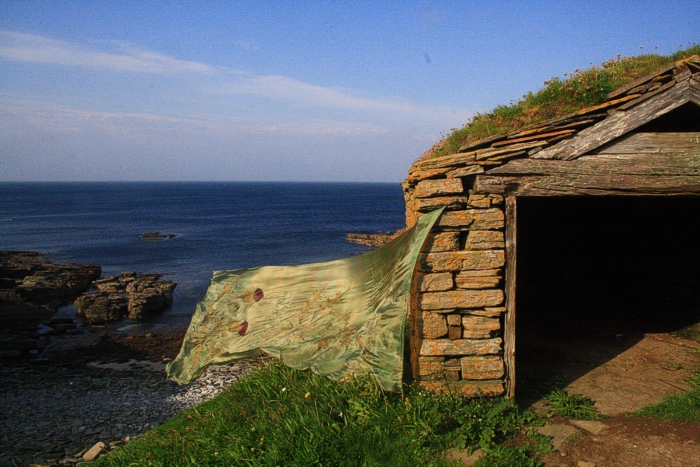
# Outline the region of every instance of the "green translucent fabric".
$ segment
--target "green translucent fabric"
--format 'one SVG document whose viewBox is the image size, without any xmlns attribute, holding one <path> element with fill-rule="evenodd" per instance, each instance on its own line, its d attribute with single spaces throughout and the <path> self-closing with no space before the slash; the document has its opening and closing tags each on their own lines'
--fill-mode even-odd
<svg viewBox="0 0 700 467">
<path fill-rule="evenodd" d="M 361 372 L 374 375 L 385 390 L 401 391 L 403 367 L 404 333 L 412 274 L 422 245 L 442 210 L 422 216 L 414 227 L 379 249 L 357 256 L 335 261 L 297 266 L 268 266 L 251 269 L 215 271 L 205 298 L 198 304 L 179 354 L 166 368 L 168 377 L 181 384 L 195 380 L 209 365 L 225 363 L 264 352 L 279 358 L 284 364 L 297 369 L 310 369 L 318 374 L 336 378 Z"/>
</svg>

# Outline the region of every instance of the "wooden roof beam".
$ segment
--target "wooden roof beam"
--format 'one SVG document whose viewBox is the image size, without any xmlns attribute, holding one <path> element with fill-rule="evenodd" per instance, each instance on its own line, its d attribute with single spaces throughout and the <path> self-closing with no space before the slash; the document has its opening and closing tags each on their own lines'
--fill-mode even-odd
<svg viewBox="0 0 700 467">
<path fill-rule="evenodd" d="M 566 140 L 543 150 L 532 156 L 533 159 L 548 159 L 573 160 L 645 124 L 673 110 L 690 101 L 700 105 L 700 84 L 693 78 L 688 77 L 671 88 L 650 98 L 634 107 L 626 111 L 617 112 L 604 120 L 579 132 L 574 138 Z"/>
</svg>

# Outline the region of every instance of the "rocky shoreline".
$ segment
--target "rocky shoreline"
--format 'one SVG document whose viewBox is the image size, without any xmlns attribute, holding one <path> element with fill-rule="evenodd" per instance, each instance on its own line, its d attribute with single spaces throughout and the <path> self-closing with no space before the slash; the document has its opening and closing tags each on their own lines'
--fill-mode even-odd
<svg viewBox="0 0 700 467">
<path fill-rule="evenodd" d="M 0 251 L 0 466 L 67 465 L 83 462 L 136 438 L 187 408 L 208 400 L 264 360 L 254 359 L 211 368 L 191 385 L 179 386 L 165 377 L 164 366 L 178 354 L 184 335 L 184 328 L 162 333 L 127 334 L 107 331 L 101 324 L 126 318 L 142 319 L 159 312 L 171 304 L 175 282 L 160 280 L 161 275 L 124 272 L 119 276 L 102 278 L 100 266 L 53 263 L 35 252 Z M 53 318 L 57 308 L 76 302 L 77 318 Z"/>
<path fill-rule="evenodd" d="M 167 357 L 158 361 L 131 359 L 121 362 L 103 356 L 80 364 L 68 364 L 0 366 L 0 466 L 20 466 L 34 464 L 54 466 L 77 464 L 88 459 L 87 452 L 96 445 L 98 453 L 108 451 L 139 437 L 144 433 L 176 415 L 184 409 L 201 403 L 217 395 L 226 387 L 264 360 L 258 359 L 240 361 L 227 365 L 211 367 L 197 380 L 188 385 L 180 386 L 165 378 L 164 368 Z"/>
</svg>

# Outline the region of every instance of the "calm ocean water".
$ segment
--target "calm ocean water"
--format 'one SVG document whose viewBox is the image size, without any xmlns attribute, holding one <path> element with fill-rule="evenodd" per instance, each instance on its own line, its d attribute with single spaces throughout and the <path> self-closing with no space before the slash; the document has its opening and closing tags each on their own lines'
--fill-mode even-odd
<svg viewBox="0 0 700 467">
<path fill-rule="evenodd" d="M 39 251 L 53 261 L 101 265 L 104 275 L 115 275 L 123 271 L 136 271 L 140 273 L 161 273 L 178 283 L 172 308 L 143 327 L 170 326 L 188 322 L 196 304 L 204 295 L 213 270 L 243 268 L 265 265 L 290 265 L 333 260 L 366 252 L 367 248 L 347 242 L 344 238 L 348 232 L 391 232 L 403 227 L 405 222 L 402 191 L 399 184 L 351 183 L 0 183 L 0 249 Z M 144 233 L 154 231 L 177 234 L 176 238 L 158 242 L 142 242 L 139 237 Z M 72 313 L 70 308 L 60 312 L 64 315 Z M 134 323 L 123 323 L 122 328 Z"/>
</svg>

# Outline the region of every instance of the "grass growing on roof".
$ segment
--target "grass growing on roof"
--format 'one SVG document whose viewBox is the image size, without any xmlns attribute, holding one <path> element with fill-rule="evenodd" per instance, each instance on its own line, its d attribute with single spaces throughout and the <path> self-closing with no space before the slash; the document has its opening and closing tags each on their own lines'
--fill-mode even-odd
<svg viewBox="0 0 700 467">
<path fill-rule="evenodd" d="M 490 112 L 482 114 L 478 113 L 462 128 L 455 129 L 420 157 L 423 159 L 456 153 L 461 146 L 490 136 L 517 129 L 564 115 L 588 107 L 599 104 L 607 100 L 607 94 L 617 88 L 672 62 L 700 54 L 700 45 L 694 45 L 688 48 L 666 56 L 653 54 L 648 54 L 632 57 L 618 57 L 584 70 L 576 69 L 572 74 L 564 73 L 565 79 L 554 77 L 544 83 L 544 88 L 534 93 L 530 92 L 511 105 L 499 105 Z"/>
<path fill-rule="evenodd" d="M 189 410 L 133 442 L 114 451 L 90 465 L 105 466 L 160 466 L 215 465 L 268 466 L 287 465 L 378 466 L 453 465 L 443 458 L 448 447 L 481 448 L 499 455 L 498 444 L 516 434 L 529 415 L 521 413 L 510 401 L 504 399 L 476 400 L 453 395 L 435 395 L 419 388 L 411 388 L 403 395 L 383 392 L 373 379 L 361 376 L 345 383 L 330 380 L 307 371 L 296 371 L 274 361 L 230 387 L 214 399 Z"/>
</svg>

